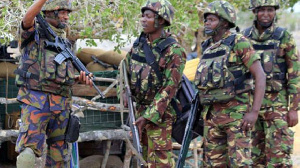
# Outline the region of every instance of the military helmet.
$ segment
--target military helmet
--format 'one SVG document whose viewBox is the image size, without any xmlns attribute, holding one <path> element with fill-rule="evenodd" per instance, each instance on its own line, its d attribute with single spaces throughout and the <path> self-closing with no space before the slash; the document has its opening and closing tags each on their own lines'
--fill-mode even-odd
<svg viewBox="0 0 300 168">
<path fill-rule="evenodd" d="M 61 10 L 65 10 L 72 11 L 71 0 L 48 0 L 44 5 L 42 9 L 42 11 L 50 11 Z"/>
<path fill-rule="evenodd" d="M 250 5 L 249 9 L 253 9 L 252 10 L 259 7 L 266 6 L 272 6 L 276 8 L 274 9 L 279 9 L 280 5 L 279 4 L 279 0 L 250 0 Z"/>
<path fill-rule="evenodd" d="M 154 12 L 160 16 L 167 21 L 167 24 L 168 26 L 171 25 L 174 15 L 174 8 L 171 3 L 167 0 L 149 0 L 142 6 L 141 11 L 143 14 L 144 12 L 144 11 L 148 9 Z"/>
<path fill-rule="evenodd" d="M 206 19 L 207 15 L 210 14 L 214 14 L 224 19 L 230 23 L 229 26 L 232 28 L 236 26 L 236 12 L 233 6 L 229 3 L 225 1 L 215 1 L 211 3 L 210 3 L 206 9 L 205 8 L 204 15 L 204 19 Z"/>
</svg>

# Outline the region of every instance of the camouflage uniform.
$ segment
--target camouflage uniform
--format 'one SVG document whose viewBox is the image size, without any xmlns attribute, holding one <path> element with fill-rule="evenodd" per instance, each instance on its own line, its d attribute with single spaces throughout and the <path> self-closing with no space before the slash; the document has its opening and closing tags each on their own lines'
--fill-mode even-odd
<svg viewBox="0 0 300 168">
<path fill-rule="evenodd" d="M 16 146 L 16 151 L 21 152 L 26 148 L 31 148 L 38 157 L 42 155 L 44 148 L 44 144 L 46 137 L 51 138 L 64 135 L 68 121 L 71 102 L 71 86 L 75 83 L 74 67 L 70 61 L 66 61 L 60 65 L 56 64 L 53 60 L 58 53 L 44 48 L 45 32 L 36 22 L 33 30 L 24 30 L 21 25 L 20 31 L 22 56 L 20 60 L 20 65 L 16 72 L 16 84 L 20 87 L 17 98 L 22 104 L 21 117 L 22 123 L 20 127 L 20 132 Z M 46 167 L 67 167 L 69 166 L 67 154 L 68 144 L 62 140 L 48 144 Z M 55 9 L 66 9 L 64 8 L 70 4 L 66 1 L 62 2 L 58 1 L 48 1 L 45 5 L 44 10 Z M 57 35 L 66 38 L 66 32 L 62 29 L 58 29 L 52 26 L 51 27 Z M 62 5 L 61 8 L 57 5 Z"/>
<path fill-rule="evenodd" d="M 150 44 L 149 39 L 146 40 L 150 47 L 154 55 L 163 79 L 162 85 L 159 83 L 161 82 L 152 68 L 145 60 L 145 54 L 141 44 L 134 45 L 130 52 L 126 56 L 125 60 L 129 77 L 130 86 L 134 100 L 136 101 L 137 117 L 142 116 L 148 121 L 142 135 L 143 156 L 150 168 L 169 168 L 175 166 L 174 161 L 171 154 L 172 146 L 171 134 L 172 130 L 172 124 L 176 118 L 176 113 L 170 103 L 173 97 L 174 98 L 180 83 L 184 68 L 186 55 L 184 50 L 177 42 L 168 46 L 163 52 L 163 55 L 154 48 L 169 38 L 173 36 L 165 31 L 161 36 Z M 173 8 L 166 7 L 166 3 L 170 5 L 169 1 L 161 0 L 150 0 L 143 6 L 152 9 L 154 8 L 161 9 L 167 13 L 157 13 L 160 15 L 165 17 L 165 20 L 171 24 L 170 12 L 173 12 Z M 146 8 L 142 8 L 143 11 Z"/>
<path fill-rule="evenodd" d="M 290 155 L 292 153 L 293 145 L 293 131 L 288 128 L 287 119 L 288 107 L 299 110 L 299 97 L 300 87 L 299 54 L 297 54 L 297 50 L 295 42 L 291 34 L 286 30 L 279 27 L 274 23 L 261 34 L 256 27 L 257 21 L 255 19 L 253 26 L 245 30 L 244 34 L 249 37 L 255 49 L 260 53 L 262 65 L 267 76 L 266 91 L 263 101 L 262 107 L 253 133 L 254 138 L 253 143 L 252 157 L 254 162 L 254 167 L 292 167 L 292 161 Z M 275 0 L 267 1 L 259 0 L 250 2 L 253 10 L 261 6 L 274 6 L 277 10 L 279 7 L 279 2 Z M 290 104 L 288 103 L 288 99 L 290 99 Z M 274 36 L 278 36 L 277 40 Z M 282 32 L 277 30 L 282 29 Z M 274 33 L 278 31 L 280 33 Z"/>
<path fill-rule="evenodd" d="M 240 34 L 234 34 L 227 30 L 219 42 L 214 43 L 211 37 L 202 44 L 203 54 L 198 65 L 195 78 L 195 83 L 199 90 L 200 98 L 200 102 L 205 106 L 202 113 L 205 125 L 204 132 L 204 167 L 251 167 L 252 163 L 251 156 L 251 132 L 242 130 L 242 123 L 244 115 L 250 111 L 250 92 L 253 87 L 253 81 L 249 75 L 249 69 L 255 61 L 259 60 L 259 55 L 256 54 L 249 40 Z M 231 27 L 235 27 L 235 13 L 234 9 L 228 2 L 220 1 L 215 1 L 209 5 L 204 14 L 205 19 L 208 13 L 215 14 L 231 23 Z M 241 81 L 236 84 L 232 85 L 233 81 Z M 232 39 L 229 44 L 225 41 Z"/>
</svg>

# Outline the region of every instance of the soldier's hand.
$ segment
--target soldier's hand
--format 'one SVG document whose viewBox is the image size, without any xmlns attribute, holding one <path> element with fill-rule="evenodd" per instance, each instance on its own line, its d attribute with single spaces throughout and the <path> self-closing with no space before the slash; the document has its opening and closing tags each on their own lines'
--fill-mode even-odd
<svg viewBox="0 0 300 168">
<path fill-rule="evenodd" d="M 139 117 L 136 121 L 136 122 L 132 124 L 135 124 L 137 126 L 139 133 L 140 142 L 141 140 L 142 132 L 145 127 L 147 123 L 147 121 L 144 117 Z"/>
<path fill-rule="evenodd" d="M 252 111 L 250 112 L 245 114 L 243 119 L 242 128 L 244 131 L 248 131 L 252 129 L 255 124 L 258 117 L 258 113 Z"/>
<path fill-rule="evenodd" d="M 92 79 L 91 79 L 93 76 L 92 72 L 89 76 L 86 76 L 85 72 L 83 70 L 82 72 L 81 70 L 80 75 L 77 79 L 78 79 L 80 83 L 85 83 L 86 85 L 90 85 L 90 87 L 94 86 L 92 84 Z"/>
<path fill-rule="evenodd" d="M 126 96 L 126 93 L 124 92 L 122 92 L 122 95 L 121 95 L 123 99 L 123 103 L 124 107 L 128 107 L 128 100 Z"/>
<path fill-rule="evenodd" d="M 296 110 L 291 110 L 288 112 L 287 119 L 288 127 L 292 127 L 296 125 L 297 125 L 298 121 L 298 114 Z"/>
</svg>

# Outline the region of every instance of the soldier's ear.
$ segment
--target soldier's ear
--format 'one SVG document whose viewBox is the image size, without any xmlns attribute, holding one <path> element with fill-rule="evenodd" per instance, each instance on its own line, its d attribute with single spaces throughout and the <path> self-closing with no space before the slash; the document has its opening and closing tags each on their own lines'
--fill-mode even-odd
<svg viewBox="0 0 300 168">
<path fill-rule="evenodd" d="M 44 14 L 45 17 L 49 17 L 54 16 L 54 12 L 52 11 L 45 11 Z"/>
<path fill-rule="evenodd" d="M 166 22 L 165 19 L 164 19 L 161 17 L 159 17 L 158 20 L 159 25 L 165 26 Z"/>
<path fill-rule="evenodd" d="M 222 23 L 223 27 L 227 29 L 228 28 L 230 28 L 229 23 L 229 22 L 223 19 Z"/>
</svg>

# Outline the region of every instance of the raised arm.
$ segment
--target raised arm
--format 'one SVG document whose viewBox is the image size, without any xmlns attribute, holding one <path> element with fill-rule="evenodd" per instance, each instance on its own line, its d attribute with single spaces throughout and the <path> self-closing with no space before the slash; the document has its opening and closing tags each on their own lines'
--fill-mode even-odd
<svg viewBox="0 0 300 168">
<path fill-rule="evenodd" d="M 22 25 L 23 29 L 31 29 L 29 28 L 33 27 L 34 23 L 34 19 L 36 15 L 40 12 L 43 6 L 47 0 L 36 0 L 33 5 L 30 6 L 30 7 L 24 16 L 22 20 Z"/>
</svg>

